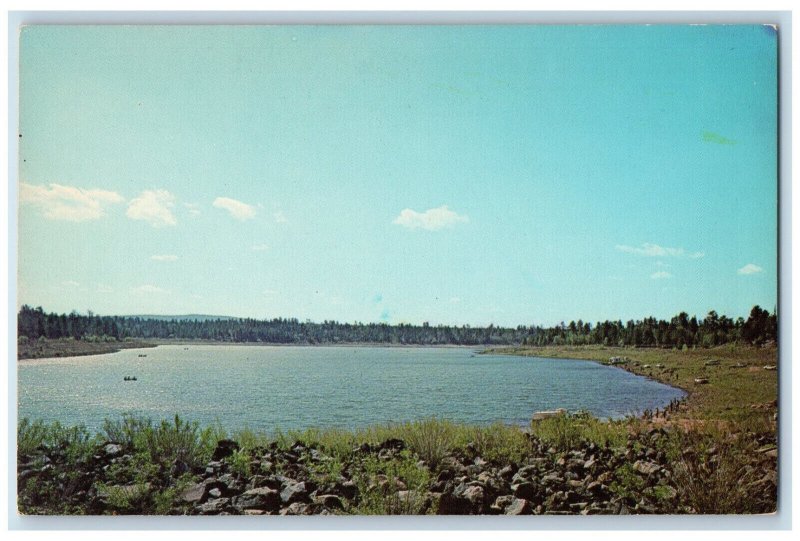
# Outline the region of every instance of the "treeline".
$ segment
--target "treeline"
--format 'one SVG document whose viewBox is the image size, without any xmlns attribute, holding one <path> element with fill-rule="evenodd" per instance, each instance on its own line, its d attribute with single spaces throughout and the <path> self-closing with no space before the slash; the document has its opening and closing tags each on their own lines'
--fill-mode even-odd
<svg viewBox="0 0 800 541">
<path fill-rule="evenodd" d="M 689 317 L 684 311 L 667 321 L 651 317 L 638 321 L 606 321 L 593 325 L 580 321 L 549 328 L 535 327 L 532 333 L 523 340 L 524 345 L 548 346 L 553 345 L 593 345 L 682 348 L 687 347 L 711 347 L 731 343 L 738 343 L 760 345 L 771 341 L 777 343 L 778 335 L 777 313 L 771 313 L 754 305 L 747 320 L 740 317 L 735 320 L 723 315 L 718 315 L 716 311 L 710 311 L 705 318 L 698 320 L 696 316 Z"/>
<path fill-rule="evenodd" d="M 709 347 L 729 343 L 763 344 L 770 341 L 777 342 L 777 316 L 755 305 L 746 321 L 742 317 L 735 320 L 711 311 L 701 321 L 682 312 L 668 321 L 649 318 L 639 321 L 606 321 L 593 324 L 578 320 L 552 327 L 532 326 L 519 326 L 515 328 L 432 325 L 341 323 L 332 320 L 319 323 L 280 318 L 269 320 L 243 319 L 193 319 L 169 320 L 141 317 L 84 315 L 74 312 L 67 314 L 45 313 L 41 307 L 34 308 L 24 305 L 18 315 L 18 333 L 20 340 L 70 338 L 89 341 L 139 339 L 196 339 L 226 342 L 253 342 L 293 344 L 377 343 L 419 345 L 580 345 L 599 344 L 613 346 L 665 347 Z"/>
</svg>

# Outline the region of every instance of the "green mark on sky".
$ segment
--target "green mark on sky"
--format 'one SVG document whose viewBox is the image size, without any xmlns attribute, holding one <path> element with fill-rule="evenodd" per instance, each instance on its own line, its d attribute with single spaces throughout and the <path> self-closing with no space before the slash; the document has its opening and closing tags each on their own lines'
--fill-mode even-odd
<svg viewBox="0 0 800 541">
<path fill-rule="evenodd" d="M 725 145 L 735 145 L 736 141 L 725 137 L 716 133 L 708 131 L 703 131 L 703 141 L 707 142 Z"/>
</svg>

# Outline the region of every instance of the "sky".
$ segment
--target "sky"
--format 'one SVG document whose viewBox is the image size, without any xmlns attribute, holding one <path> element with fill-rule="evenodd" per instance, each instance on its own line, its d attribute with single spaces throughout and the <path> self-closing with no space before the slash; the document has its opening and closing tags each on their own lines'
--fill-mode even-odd
<svg viewBox="0 0 800 541">
<path fill-rule="evenodd" d="M 673 316 L 682 310 L 702 318 L 708 311 L 744 318 L 756 303 L 772 311 L 777 302 L 777 35 L 770 26 L 518 26 L 282 26 L 154 27 L 28 26 L 20 34 L 18 301 L 50 311 L 113 314 L 204 314 L 309 320 L 509 326 Z"/>
</svg>

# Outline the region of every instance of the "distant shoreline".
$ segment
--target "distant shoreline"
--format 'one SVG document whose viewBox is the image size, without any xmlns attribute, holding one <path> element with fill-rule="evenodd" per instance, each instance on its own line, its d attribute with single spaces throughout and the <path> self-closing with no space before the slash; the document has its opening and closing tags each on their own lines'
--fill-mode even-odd
<svg viewBox="0 0 800 541">
<path fill-rule="evenodd" d="M 92 342 L 69 339 L 50 339 L 40 340 L 39 339 L 17 344 L 17 361 L 29 360 L 72 357 L 100 355 L 119 352 L 124 349 L 139 349 L 156 347 L 155 343 L 136 340 L 112 342 Z"/>
<path fill-rule="evenodd" d="M 233 342 L 225 342 L 209 340 L 161 339 L 142 341 L 98 342 L 88 342 L 79 340 L 61 339 L 48 339 L 44 340 L 36 340 L 26 344 L 18 344 L 17 361 L 44 359 L 54 359 L 79 356 L 84 357 L 116 353 L 124 349 L 137 349 L 152 348 L 163 345 L 186 346 L 208 345 L 213 346 L 281 347 L 355 347 L 388 348 L 436 348 L 473 349 L 477 352 L 482 352 L 488 347 L 484 345 L 434 344 L 404 344 L 373 342 L 321 343 L 316 344 L 300 343 Z"/>
</svg>

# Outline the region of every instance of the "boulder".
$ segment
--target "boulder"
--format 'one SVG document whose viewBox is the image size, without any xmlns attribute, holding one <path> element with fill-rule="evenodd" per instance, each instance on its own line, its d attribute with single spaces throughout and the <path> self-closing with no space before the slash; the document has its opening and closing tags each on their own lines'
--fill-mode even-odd
<svg viewBox="0 0 800 541">
<path fill-rule="evenodd" d="M 241 510 L 256 509 L 260 509 L 266 511 L 275 511 L 280 508 L 282 501 L 278 491 L 267 487 L 261 487 L 247 490 L 241 495 L 234 498 L 232 503 L 236 508 Z"/>
<path fill-rule="evenodd" d="M 206 496 L 206 485 L 202 483 L 197 483 L 196 485 L 192 485 L 181 493 L 181 500 L 187 503 L 196 504 L 201 503 Z"/>
<path fill-rule="evenodd" d="M 351 480 L 346 480 L 342 482 L 337 482 L 334 486 L 334 490 L 343 497 L 348 500 L 352 500 L 356 497 L 358 493 L 358 489 L 356 483 Z"/>
<path fill-rule="evenodd" d="M 478 485 L 474 485 L 466 488 L 462 494 L 462 497 L 466 499 L 470 502 L 475 506 L 479 506 L 483 504 L 485 493 L 484 488 Z"/>
<path fill-rule="evenodd" d="M 513 498 L 509 505 L 505 508 L 505 515 L 527 515 L 532 514 L 532 509 L 530 503 L 526 499 L 518 498 Z"/>
<path fill-rule="evenodd" d="M 490 507 L 493 511 L 500 513 L 504 513 L 506 508 L 515 500 L 514 496 L 508 495 L 503 495 L 497 497 L 494 502 Z"/>
<path fill-rule="evenodd" d="M 219 461 L 230 456 L 235 452 L 239 450 L 239 446 L 237 442 L 227 439 L 219 440 L 215 449 L 212 455 L 212 461 Z"/>
<path fill-rule="evenodd" d="M 462 515 L 473 514 L 472 505 L 470 501 L 465 498 L 456 496 L 451 493 L 443 493 L 439 499 L 438 511 L 436 512 L 440 515 Z"/>
<path fill-rule="evenodd" d="M 498 476 L 503 479 L 507 481 L 513 478 L 515 474 L 513 466 L 507 465 L 498 471 Z M 535 467 L 534 470 L 535 472 Z"/>
<path fill-rule="evenodd" d="M 633 469 L 638 472 L 644 475 L 650 475 L 661 470 L 661 466 L 657 463 L 638 460 L 633 465 Z"/>
<path fill-rule="evenodd" d="M 287 504 L 298 502 L 308 501 L 308 491 L 304 482 L 290 483 L 281 491 L 280 496 L 282 501 Z"/>
<path fill-rule="evenodd" d="M 527 500 L 533 500 L 536 496 L 537 492 L 536 488 L 534 484 L 530 482 L 522 482 L 512 486 L 513 495 L 517 498 Z"/>
<path fill-rule="evenodd" d="M 122 445 L 115 443 L 107 443 L 103 448 L 103 452 L 106 458 L 110 458 L 117 457 L 123 454 L 123 449 Z"/>
<path fill-rule="evenodd" d="M 548 410 L 535 412 L 532 417 L 532 421 L 538 421 L 563 415 L 567 412 L 565 408 L 560 408 L 555 410 Z"/>
<path fill-rule="evenodd" d="M 195 507 L 196 512 L 205 515 L 212 515 L 219 514 L 226 510 L 230 502 L 229 498 L 216 498 L 218 499 L 213 499 L 199 506 Z"/>
<path fill-rule="evenodd" d="M 280 515 L 304 515 L 311 514 L 310 512 L 311 510 L 307 504 L 299 502 L 295 502 L 280 511 Z"/>
<path fill-rule="evenodd" d="M 329 509 L 342 510 L 344 506 L 343 502 L 340 496 L 333 494 L 323 494 L 315 497 L 314 499 L 315 503 L 317 503 Z"/>
</svg>

